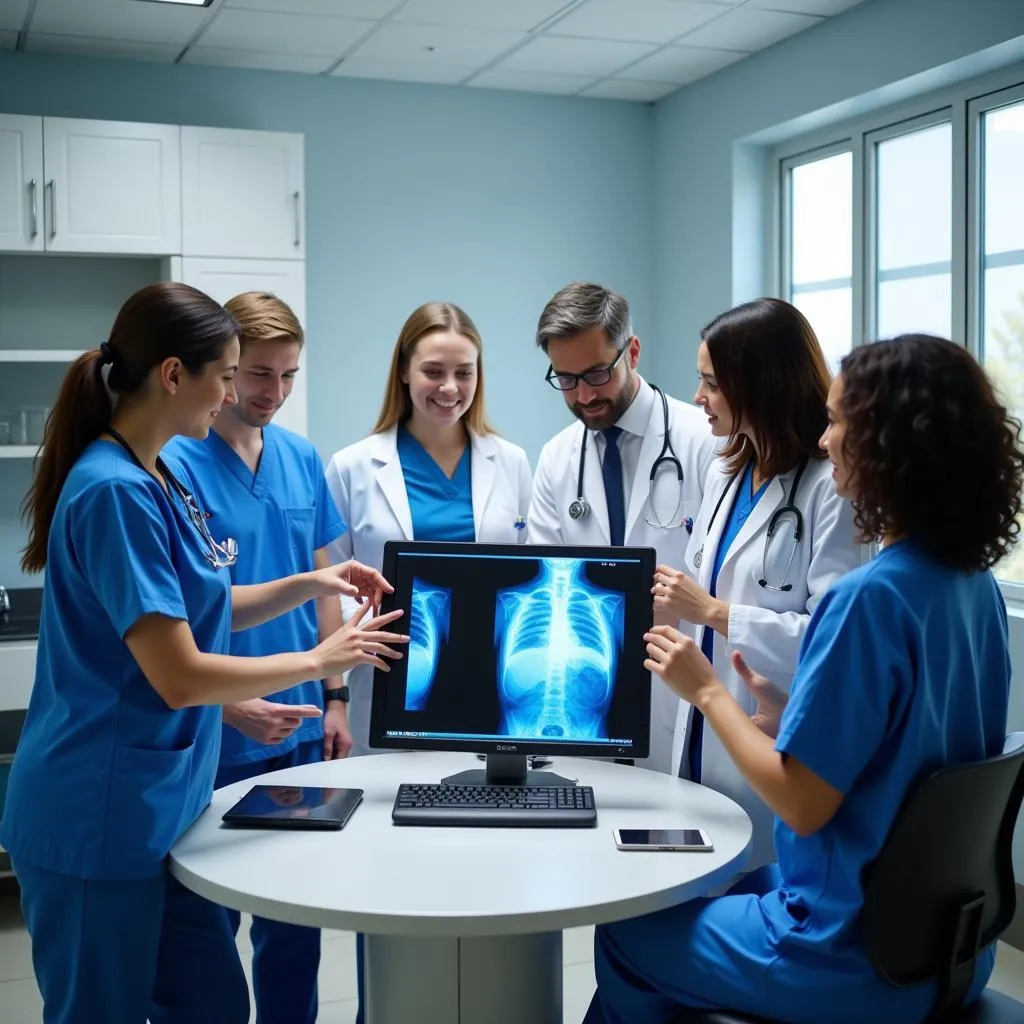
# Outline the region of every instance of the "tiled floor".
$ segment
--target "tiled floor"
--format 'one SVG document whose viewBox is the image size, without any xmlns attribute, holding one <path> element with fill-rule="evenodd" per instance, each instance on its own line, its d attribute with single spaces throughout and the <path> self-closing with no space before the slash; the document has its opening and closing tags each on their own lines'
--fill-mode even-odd
<svg viewBox="0 0 1024 1024">
<path fill-rule="evenodd" d="M 28 939 L 14 898 L 4 894 L 0 899 L 0 1024 L 40 1024 L 41 1002 L 33 976 Z M 356 1007 L 354 939 L 350 932 L 324 932 L 320 975 L 320 1007 L 319 1024 L 353 1024 Z M 564 1024 L 580 1024 L 594 989 L 592 954 L 592 928 L 567 930 L 564 937 Z M 1001 943 L 992 986 L 1024 1001 L 1024 952 Z M 238 944 L 247 970 L 250 951 L 245 920 Z"/>
</svg>

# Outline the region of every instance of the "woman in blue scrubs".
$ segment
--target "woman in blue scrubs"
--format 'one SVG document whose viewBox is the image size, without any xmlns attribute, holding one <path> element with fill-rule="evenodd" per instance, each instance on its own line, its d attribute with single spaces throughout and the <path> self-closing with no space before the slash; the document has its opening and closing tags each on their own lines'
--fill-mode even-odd
<svg viewBox="0 0 1024 1024">
<path fill-rule="evenodd" d="M 232 588 L 226 568 L 235 556 L 231 542 L 214 543 L 188 480 L 172 474 L 158 453 L 173 435 L 203 438 L 223 406 L 235 402 L 233 380 L 239 353 L 236 321 L 209 297 L 184 285 L 165 283 L 147 287 L 124 303 L 108 341 L 78 358 L 68 372 L 50 417 L 36 476 L 25 503 L 30 533 L 22 564 L 25 571 L 46 571 L 35 684 L 10 779 L 0 837 L 17 875 L 47 1024 L 242 1024 L 249 1020 L 248 993 L 234 942 L 223 911 L 177 884 L 167 869 L 167 852 L 210 801 L 218 758 L 222 704 L 254 698 L 361 664 L 385 665 L 405 638 L 386 629 L 393 617 L 364 618 L 387 585 L 377 572 L 352 562 L 255 586 Z M 258 624 L 313 598 L 341 594 L 370 600 L 338 631 L 312 650 L 255 659 L 227 655 L 230 631 Z"/>
<path fill-rule="evenodd" d="M 734 653 L 735 665 L 758 695 L 760 728 L 728 692 L 696 644 L 670 627 L 657 626 L 646 636 L 649 668 L 702 712 L 738 768 L 775 811 L 778 862 L 753 873 L 727 894 L 596 929 L 595 966 L 598 988 L 585 1024 L 656 1024 L 674 1019 L 681 1006 L 729 1008 L 793 1024 L 914 1024 L 925 1019 L 935 994 L 935 984 L 892 988 L 873 970 L 862 943 L 863 871 L 880 850 L 905 797 L 922 778 L 940 767 L 992 757 L 1003 749 L 1010 677 L 1006 609 L 991 569 L 1016 541 L 1024 468 L 1019 425 L 999 402 L 985 373 L 962 347 L 929 336 L 911 335 L 862 347 L 847 357 L 829 392 L 829 425 L 823 437 L 839 493 L 853 500 L 862 537 L 882 543 L 878 557 L 835 582 L 813 613 L 781 722 L 770 704 L 786 700 Z M 995 949 L 980 956 L 968 1000 L 976 999 L 991 974 Z"/>
</svg>

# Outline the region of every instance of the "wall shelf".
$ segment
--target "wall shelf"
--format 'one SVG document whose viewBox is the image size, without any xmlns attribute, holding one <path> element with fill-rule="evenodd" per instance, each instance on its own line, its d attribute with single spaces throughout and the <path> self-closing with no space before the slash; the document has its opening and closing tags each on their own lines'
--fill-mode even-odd
<svg viewBox="0 0 1024 1024">
<path fill-rule="evenodd" d="M 83 353 L 79 350 L 66 350 L 62 349 L 46 350 L 31 350 L 4 349 L 0 348 L 0 362 L 39 363 L 70 363 Z"/>
</svg>

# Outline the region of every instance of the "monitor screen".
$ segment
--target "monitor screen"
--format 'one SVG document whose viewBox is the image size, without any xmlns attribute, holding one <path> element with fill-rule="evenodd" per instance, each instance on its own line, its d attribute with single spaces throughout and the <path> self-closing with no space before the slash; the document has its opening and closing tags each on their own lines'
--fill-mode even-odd
<svg viewBox="0 0 1024 1024">
<path fill-rule="evenodd" d="M 650 675 L 644 668 L 643 634 L 652 624 L 651 584 L 655 559 L 654 549 L 388 542 L 382 571 L 395 588 L 383 608 L 403 608 L 407 613 L 396 625 L 411 638 L 403 659 L 389 662 L 391 672 L 375 671 L 370 740 L 374 747 L 513 753 L 554 753 L 643 758 L 649 753 Z"/>
</svg>

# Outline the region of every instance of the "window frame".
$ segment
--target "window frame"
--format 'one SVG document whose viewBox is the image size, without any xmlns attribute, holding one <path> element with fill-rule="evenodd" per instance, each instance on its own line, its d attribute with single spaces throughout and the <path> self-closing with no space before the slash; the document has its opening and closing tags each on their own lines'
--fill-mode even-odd
<svg viewBox="0 0 1024 1024">
<path fill-rule="evenodd" d="M 853 154 L 852 347 L 872 341 L 877 323 L 877 144 L 942 122 L 952 124 L 952 226 L 951 337 L 978 358 L 983 358 L 982 316 L 983 230 L 982 118 L 987 111 L 1024 101 L 1024 62 L 1017 62 L 999 71 L 937 90 L 802 134 L 779 143 L 770 151 L 775 183 L 773 276 L 776 296 L 791 298 L 791 169 L 846 150 Z M 1024 583 L 997 578 L 1005 598 L 1024 610 Z"/>
</svg>

